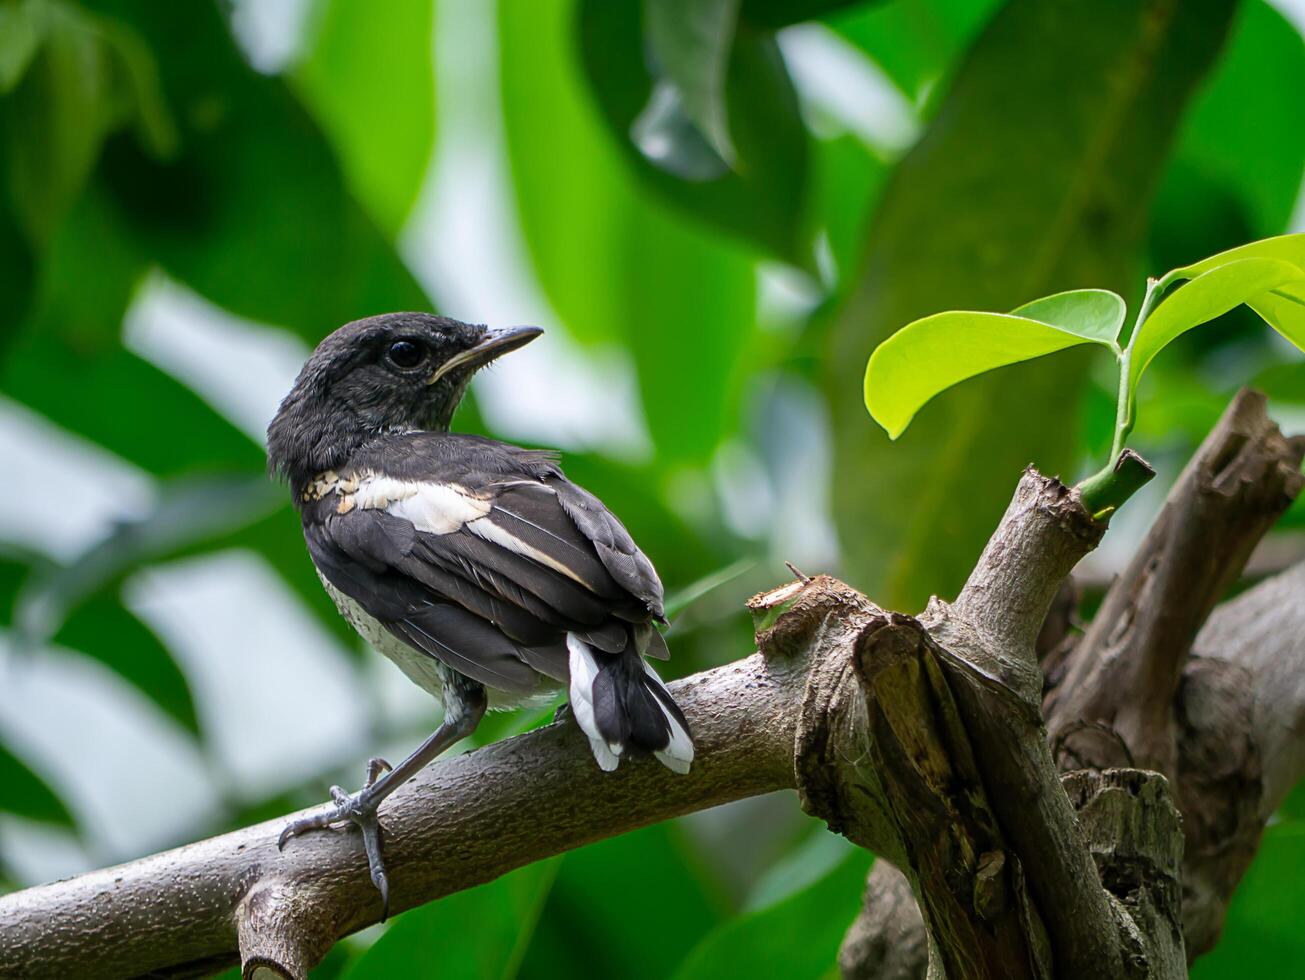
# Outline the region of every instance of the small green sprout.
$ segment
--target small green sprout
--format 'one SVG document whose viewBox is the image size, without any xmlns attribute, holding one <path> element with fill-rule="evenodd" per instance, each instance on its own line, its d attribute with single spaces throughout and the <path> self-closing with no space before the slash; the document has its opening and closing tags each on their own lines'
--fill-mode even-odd
<svg viewBox="0 0 1305 980">
<path fill-rule="evenodd" d="M 1097 344 L 1110 350 L 1119 368 L 1117 409 L 1110 463 L 1080 486 L 1085 498 L 1116 477 L 1117 465 L 1136 420 L 1136 389 L 1145 370 L 1162 349 L 1183 333 L 1245 303 L 1298 348 L 1305 350 L 1305 233 L 1254 241 L 1151 279 L 1131 331 L 1121 334 L 1128 310 L 1121 296 L 1101 289 L 1076 289 L 1035 300 L 1007 313 L 948 311 L 919 319 L 900 329 L 876 348 L 868 362 L 864 385 L 865 403 L 872 417 L 896 440 L 922 406 L 948 387 L 987 371 L 1083 344 Z"/>
</svg>

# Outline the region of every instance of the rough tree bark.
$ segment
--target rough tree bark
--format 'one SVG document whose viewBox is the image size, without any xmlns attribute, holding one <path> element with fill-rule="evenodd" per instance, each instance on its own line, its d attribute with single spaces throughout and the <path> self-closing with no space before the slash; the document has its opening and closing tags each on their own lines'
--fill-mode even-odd
<svg viewBox="0 0 1305 980">
<path fill-rule="evenodd" d="M 1240 392 L 1171 491 L 1165 507 L 1128 568 L 1113 584 L 1085 636 L 1078 640 L 1050 627 L 1042 641 L 1047 688 L 1042 707 L 1059 764 L 1109 891 L 1170 904 L 1181 881 L 1182 939 L 1188 961 L 1215 945 L 1234 886 L 1244 874 L 1267 821 L 1305 770 L 1305 567 L 1298 564 L 1216 609 L 1214 604 L 1239 574 L 1253 547 L 1301 490 L 1300 466 L 1305 440 L 1285 438 L 1267 417 L 1262 395 Z M 881 866 L 869 878 L 861 914 L 846 938 L 839 960 L 846 977 L 904 979 L 926 976 L 923 922 L 907 912 L 911 898 L 906 878 Z M 1161 871 L 1169 857 L 1158 851 L 1151 858 L 1160 890 L 1144 897 L 1118 815 L 1085 810 L 1085 785 L 1128 787 L 1121 774 L 1138 766 L 1165 776 L 1181 813 L 1184 845 L 1180 874 Z M 1096 831 L 1118 825 L 1112 849 Z"/>
<path fill-rule="evenodd" d="M 595 769 L 578 729 L 569 720 L 429 767 L 383 807 L 395 911 L 489 880 L 523 864 L 646 824 L 749 795 L 793 786 L 807 809 L 881 857 L 868 881 L 866 911 L 845 943 L 841 965 L 853 976 L 1040 977 L 1179 977 L 1185 973 L 1184 933 L 1208 943 L 1208 917 L 1180 908 L 1180 889 L 1227 898 L 1275 801 L 1305 765 L 1305 631 L 1273 627 L 1305 618 L 1297 595 L 1305 574 L 1297 568 L 1215 612 L 1176 686 L 1174 772 L 1183 806 L 1224 795 L 1238 818 L 1212 820 L 1208 848 L 1181 859 L 1184 837 L 1165 775 L 1128 767 L 1084 768 L 1061 778 L 1043 722 L 1036 641 L 1061 582 L 1103 532 L 1066 486 L 1030 471 L 956 603 L 934 602 L 920 619 L 884 611 L 846 585 L 822 576 L 786 585 L 751 600 L 760 653 L 675 684 L 700 748 L 693 772 L 684 778 L 638 760 L 609 775 Z M 380 910 L 356 833 L 311 834 L 276 852 L 277 820 L 120 866 L 0 898 L 0 976 L 199 975 L 241 959 L 246 975 L 302 977 L 338 938 L 374 922 Z M 1243 467 L 1258 483 L 1277 478 L 1282 499 L 1296 492 L 1299 449 L 1257 423 L 1232 455 L 1216 453 L 1223 487 Z M 1240 736 L 1239 768 L 1232 772 L 1210 748 L 1214 734 Z M 1080 751 L 1072 730 L 1056 743 L 1061 761 Z M 1076 666 L 1076 650 L 1050 660 L 1060 678 Z M 1253 467 L 1276 451 L 1281 467 Z M 1231 708 L 1215 695 L 1237 690 Z M 1270 493 L 1262 509 L 1286 504 Z M 1146 546 L 1163 552 L 1164 536 Z"/>
</svg>

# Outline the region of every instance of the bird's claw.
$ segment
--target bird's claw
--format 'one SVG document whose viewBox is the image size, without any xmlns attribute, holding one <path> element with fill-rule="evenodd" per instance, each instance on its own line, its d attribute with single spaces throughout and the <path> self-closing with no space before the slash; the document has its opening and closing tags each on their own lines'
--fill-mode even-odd
<svg viewBox="0 0 1305 980">
<path fill-rule="evenodd" d="M 388 918 L 389 902 L 388 882 L 381 851 L 381 826 L 377 815 L 380 799 L 369 792 L 378 777 L 391 766 L 382 759 L 373 759 L 369 761 L 363 789 L 351 795 L 338 786 L 332 786 L 330 792 L 334 806 L 322 813 L 293 821 L 284 828 L 278 838 L 278 850 L 283 850 L 286 843 L 292 838 L 313 830 L 325 829 L 339 823 L 348 822 L 361 829 L 372 882 L 381 894 L 382 904 L 381 922 Z"/>
</svg>

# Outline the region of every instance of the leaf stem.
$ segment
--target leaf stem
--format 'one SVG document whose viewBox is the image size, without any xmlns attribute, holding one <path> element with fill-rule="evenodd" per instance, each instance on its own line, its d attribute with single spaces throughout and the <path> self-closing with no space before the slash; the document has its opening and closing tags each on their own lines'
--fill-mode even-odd
<svg viewBox="0 0 1305 980">
<path fill-rule="evenodd" d="M 1132 401 L 1129 380 L 1131 365 L 1132 347 L 1130 343 L 1123 351 L 1119 359 L 1119 373 L 1117 393 L 1117 412 L 1110 456 L 1111 461 L 1117 459 L 1124 448 L 1124 443 L 1133 428 L 1132 415 Z"/>
<path fill-rule="evenodd" d="M 1110 456 L 1111 461 L 1117 460 L 1124 449 L 1124 445 L 1134 426 L 1134 400 L 1130 382 L 1131 361 L 1134 345 L 1143 324 L 1151 314 L 1169 286 L 1180 277 L 1179 270 L 1173 270 L 1160 278 L 1148 278 L 1146 292 L 1133 326 L 1119 358 L 1119 376 L 1117 396 L 1117 412 Z M 1096 476 L 1103 476 L 1110 470 L 1109 466 Z"/>
<path fill-rule="evenodd" d="M 1081 482 L 1077 487 L 1084 508 L 1097 520 L 1105 519 L 1155 476 L 1155 471 L 1142 457 L 1130 449 L 1124 449 L 1115 459 L 1113 463 L 1097 474 Z"/>
<path fill-rule="evenodd" d="M 1134 400 L 1130 377 L 1133 349 L 1141 328 L 1169 287 L 1182 276 L 1179 270 L 1173 270 L 1159 278 L 1148 278 L 1145 295 L 1126 343 L 1118 354 L 1119 369 L 1116 417 L 1109 464 L 1099 472 L 1081 482 L 1077 487 L 1085 507 L 1098 519 L 1106 517 L 1154 476 L 1154 472 L 1142 457 L 1124 446 L 1134 426 Z"/>
</svg>

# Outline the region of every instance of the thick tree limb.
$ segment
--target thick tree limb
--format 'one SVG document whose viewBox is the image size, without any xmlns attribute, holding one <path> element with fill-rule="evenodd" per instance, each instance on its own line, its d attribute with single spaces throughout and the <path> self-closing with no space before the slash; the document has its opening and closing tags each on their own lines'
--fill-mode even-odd
<svg viewBox="0 0 1305 980">
<path fill-rule="evenodd" d="M 919 919 L 905 913 L 900 879 L 880 869 L 871 878 L 895 890 L 892 907 L 872 910 L 875 925 L 892 936 L 860 926 L 855 949 L 895 976 L 910 968 L 909 957 L 932 956 L 932 975 L 949 977 L 1180 977 L 1184 972 L 1175 888 L 1181 834 L 1163 779 L 1137 795 L 1117 792 L 1117 783 L 1079 788 L 1077 804 L 1103 813 L 1102 828 L 1161 828 L 1145 839 L 1136 831 L 1120 844 L 1138 867 L 1149 861 L 1161 886 L 1138 897 L 1121 875 L 1103 884 L 1093 852 L 1100 842 L 1081 827 L 1051 756 L 1039 712 L 1041 687 L 1033 645 L 1066 572 L 1097 542 L 1102 530 L 1067 487 L 1029 471 L 956 604 L 934 603 L 920 620 L 870 607 L 850 667 L 859 684 L 822 669 L 812 671 L 796 760 L 799 792 L 805 806 L 840 832 L 898 866 L 915 895 Z M 842 964 L 851 975 L 871 976 L 856 959 L 845 949 Z M 1150 779 L 1134 772 L 1117 777 L 1125 783 Z M 865 751 L 848 757 L 846 747 L 862 745 Z M 758 597 L 764 607 L 783 594 Z"/>
<path fill-rule="evenodd" d="M 1084 721 L 1108 726 L 1128 748 L 1135 764 L 1175 777 L 1177 760 L 1175 697 L 1193 639 L 1214 606 L 1241 571 L 1255 546 L 1299 492 L 1302 482 L 1300 464 L 1305 441 L 1285 439 L 1266 413 L 1264 395 L 1246 390 L 1239 393 L 1182 474 L 1132 562 L 1109 593 L 1050 698 L 1046 713 L 1054 736 L 1060 736 L 1065 750 L 1097 765 L 1122 765 L 1118 739 L 1106 740 L 1106 758 L 1093 757 L 1092 728 L 1078 735 L 1067 729 Z"/>
<path fill-rule="evenodd" d="M 1065 778 L 1107 888 L 1115 895 L 1129 880 L 1111 869 L 1137 868 L 1119 832 L 1128 825 L 1109 808 L 1088 807 L 1082 779 L 1119 780 L 1107 766 L 1133 766 L 1135 757 L 1164 769 L 1184 819 L 1183 934 L 1190 959 L 1213 946 L 1232 892 L 1253 855 L 1266 821 L 1305 770 L 1305 571 L 1303 564 L 1259 586 L 1207 616 L 1265 531 L 1299 491 L 1302 441 L 1285 439 L 1267 417 L 1261 395 L 1241 392 L 1172 490 L 1166 508 L 1126 572 L 1117 580 L 1082 643 L 1063 642 L 1065 610 L 1044 628 L 1042 642 L 1051 689 L 1043 707 L 1064 769 L 1094 766 L 1101 773 L 1076 772 Z M 928 963 L 921 950 L 923 928 L 901 912 L 901 883 L 871 875 L 862 916 L 849 932 L 839 961 L 847 977 L 924 977 Z M 1171 906 L 1163 885 L 1171 879 L 1164 847 L 1151 847 L 1149 890 L 1124 890 L 1136 921 Z M 888 972 L 874 972 L 889 930 L 900 947 L 915 954 L 896 957 Z M 1172 965 L 1173 948 L 1158 944 L 1153 954 Z M 1142 825 L 1159 826 L 1164 810 L 1152 808 Z M 1116 849 L 1100 847 L 1103 840 L 1117 840 Z"/>
<path fill-rule="evenodd" d="M 1088 632 L 1056 672 L 1044 709 L 1065 769 L 1135 764 L 1167 775 L 1185 821 L 1184 918 L 1189 957 L 1194 958 L 1216 942 L 1230 895 L 1256 848 L 1265 822 L 1292 783 L 1281 773 L 1301 774 L 1296 756 L 1305 746 L 1281 733 L 1299 730 L 1295 713 L 1303 707 L 1291 668 L 1301 668 L 1299 652 L 1290 650 L 1299 635 L 1299 608 L 1305 599 L 1298 572 L 1290 571 L 1207 619 L 1262 537 L 1302 489 L 1301 463 L 1305 438 L 1285 438 L 1267 415 L 1264 395 L 1244 389 L 1238 394 L 1182 474 L 1132 562 L 1109 591 Z M 1260 776 L 1266 764 L 1274 767 L 1277 795 L 1266 793 Z M 1201 658 L 1190 658 L 1199 629 Z"/>
<path fill-rule="evenodd" d="M 1233 892 L 1257 850 L 1265 826 L 1293 787 L 1305 776 L 1305 563 L 1301 563 L 1219 607 L 1197 636 L 1177 696 L 1179 802 L 1188 844 L 1183 869 L 1185 930 L 1192 958 L 1215 946 Z"/>
</svg>

